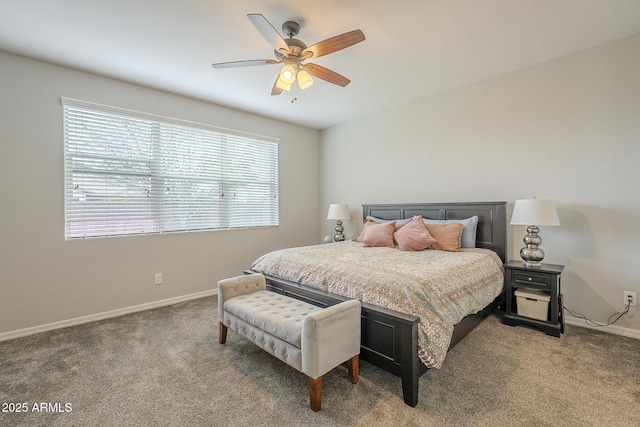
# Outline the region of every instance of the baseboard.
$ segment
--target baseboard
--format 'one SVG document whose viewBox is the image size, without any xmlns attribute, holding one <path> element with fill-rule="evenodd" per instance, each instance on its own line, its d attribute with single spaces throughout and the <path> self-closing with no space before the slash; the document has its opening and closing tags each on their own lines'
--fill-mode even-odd
<svg viewBox="0 0 640 427">
<path fill-rule="evenodd" d="M 152 309 L 175 304 L 182 302 L 215 295 L 217 294 L 217 289 L 205 291 L 138 305 L 71 319 L 37 326 L 3 333 L 0 334 L 0 342 L 31 335 L 52 330 L 111 318 L 146 310 Z M 640 339 L 640 330 L 619 327 L 614 325 L 602 327 L 597 327 L 586 324 L 584 320 L 580 318 L 565 316 L 565 323 L 572 325 L 592 329 L 636 339 Z"/>
<path fill-rule="evenodd" d="M 36 326 L 0 334 L 0 342 L 13 339 L 53 330 L 111 318 L 142 311 L 171 305 L 190 300 L 216 295 L 217 289 L 210 290 L 171 298 L 119 309 L 75 318 L 57 322 Z"/>
<path fill-rule="evenodd" d="M 613 325 L 599 327 L 590 325 L 584 321 L 584 319 L 573 317 L 568 317 L 569 316 L 565 317 L 565 323 L 572 325 L 600 331 L 632 338 L 636 339 L 640 339 L 640 330 L 625 328 Z"/>
</svg>

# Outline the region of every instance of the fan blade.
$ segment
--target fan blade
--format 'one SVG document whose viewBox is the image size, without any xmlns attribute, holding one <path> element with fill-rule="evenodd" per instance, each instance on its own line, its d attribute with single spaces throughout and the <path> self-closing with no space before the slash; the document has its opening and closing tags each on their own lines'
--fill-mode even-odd
<svg viewBox="0 0 640 427">
<path fill-rule="evenodd" d="M 338 35 L 315 44 L 307 48 L 303 51 L 302 56 L 306 53 L 309 52 L 313 53 L 312 59 L 322 56 L 341 50 L 365 40 L 365 37 L 362 31 L 358 29 L 353 31 Z"/>
<path fill-rule="evenodd" d="M 307 64 L 303 67 L 308 73 L 318 78 L 326 81 L 333 84 L 344 87 L 350 83 L 349 79 L 331 70 L 316 64 Z"/>
<path fill-rule="evenodd" d="M 258 31 L 269 43 L 277 51 L 284 49 L 288 54 L 289 50 L 289 47 L 280 34 L 270 23 L 263 15 L 259 14 L 248 14 L 247 16 L 248 18 Z"/>
<path fill-rule="evenodd" d="M 272 89 L 271 95 L 280 95 L 283 91 L 283 89 L 276 86 L 280 77 L 279 73 L 278 76 L 277 76 Z"/>
<path fill-rule="evenodd" d="M 229 68 L 251 66 L 264 65 L 275 64 L 280 63 L 280 61 L 269 59 L 264 59 L 260 60 L 253 60 L 235 61 L 229 62 L 217 63 L 211 64 L 215 68 Z"/>
</svg>

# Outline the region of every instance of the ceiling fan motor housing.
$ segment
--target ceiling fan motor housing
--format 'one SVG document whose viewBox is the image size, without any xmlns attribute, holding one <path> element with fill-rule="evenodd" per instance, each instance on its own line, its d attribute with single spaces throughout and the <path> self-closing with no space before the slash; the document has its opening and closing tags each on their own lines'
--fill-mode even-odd
<svg viewBox="0 0 640 427">
<path fill-rule="evenodd" d="M 300 40 L 295 38 L 287 38 L 289 39 L 284 39 L 285 43 L 289 46 L 289 51 L 288 56 L 282 53 L 274 50 L 276 56 L 279 60 L 283 60 L 285 58 L 289 56 L 298 57 L 302 56 L 302 52 L 307 48 L 306 44 Z"/>
</svg>

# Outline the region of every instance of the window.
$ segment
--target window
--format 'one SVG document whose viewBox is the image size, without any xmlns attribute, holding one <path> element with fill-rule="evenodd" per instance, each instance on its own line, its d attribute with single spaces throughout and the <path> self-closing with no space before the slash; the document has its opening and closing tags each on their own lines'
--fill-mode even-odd
<svg viewBox="0 0 640 427">
<path fill-rule="evenodd" d="M 67 239 L 90 237 L 158 233 L 177 231 L 277 226 L 279 222 L 278 199 L 278 145 L 275 139 L 215 128 L 210 126 L 109 107 L 66 98 L 62 98 L 64 114 L 65 186 L 65 218 Z"/>
</svg>

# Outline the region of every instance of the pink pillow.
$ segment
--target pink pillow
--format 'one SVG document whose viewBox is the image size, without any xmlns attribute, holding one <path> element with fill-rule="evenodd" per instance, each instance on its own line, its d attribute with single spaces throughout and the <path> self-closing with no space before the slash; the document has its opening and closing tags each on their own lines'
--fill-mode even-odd
<svg viewBox="0 0 640 427">
<path fill-rule="evenodd" d="M 433 249 L 448 251 L 460 251 L 461 243 L 461 237 L 464 226 L 460 223 L 448 223 L 446 224 L 427 224 L 426 226 L 429 232 L 437 241 L 433 246 Z"/>
<path fill-rule="evenodd" d="M 410 222 L 399 229 L 393 234 L 400 250 L 407 251 L 419 251 L 427 248 L 437 242 L 436 239 L 431 236 L 424 223 L 421 216 L 419 215 Z"/>
<path fill-rule="evenodd" d="M 363 229 L 363 241 L 365 247 L 389 247 L 394 248 L 394 242 L 393 237 L 394 233 L 395 221 L 381 224 L 372 224 Z"/>
<path fill-rule="evenodd" d="M 364 234 L 364 230 L 369 226 L 376 224 L 378 224 L 377 222 L 370 220 L 366 220 L 364 224 L 363 223 L 363 228 L 360 234 L 354 241 L 361 242 L 363 242 Z"/>
<path fill-rule="evenodd" d="M 363 223 L 363 228 L 360 234 L 354 241 L 361 242 L 363 242 L 364 232 L 365 228 L 366 228 L 371 225 L 380 224 L 382 223 L 371 220 L 366 220 L 364 224 Z M 404 225 L 398 224 L 396 223 L 394 231 L 396 231 Z"/>
</svg>

